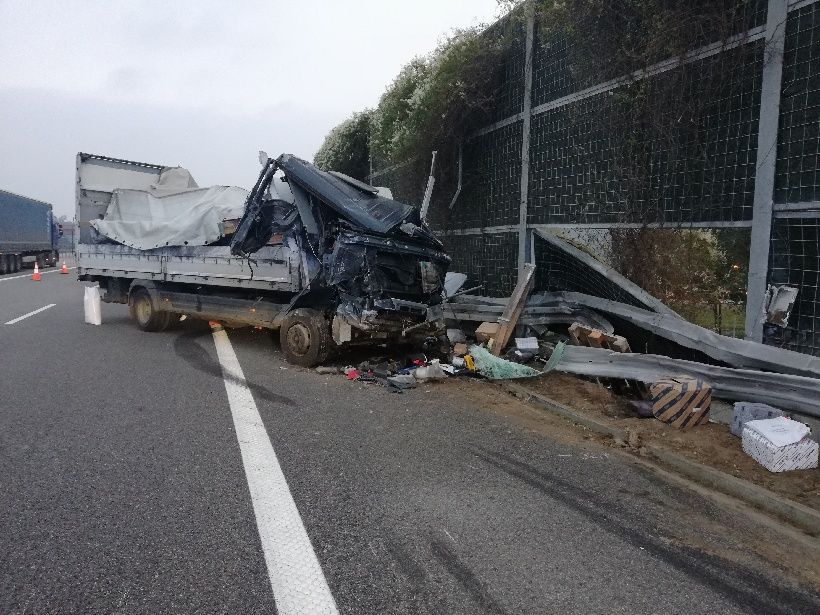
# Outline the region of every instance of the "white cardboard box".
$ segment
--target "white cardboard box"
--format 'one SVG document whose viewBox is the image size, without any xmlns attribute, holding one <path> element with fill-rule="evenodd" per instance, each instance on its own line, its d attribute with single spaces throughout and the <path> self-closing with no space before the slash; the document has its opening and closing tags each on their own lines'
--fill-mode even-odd
<svg viewBox="0 0 820 615">
<path fill-rule="evenodd" d="M 742 431 L 742 448 L 745 452 L 771 472 L 781 472 L 791 470 L 818 468 L 818 444 L 806 436 L 798 442 L 778 447 L 761 434 L 747 426 Z"/>
</svg>

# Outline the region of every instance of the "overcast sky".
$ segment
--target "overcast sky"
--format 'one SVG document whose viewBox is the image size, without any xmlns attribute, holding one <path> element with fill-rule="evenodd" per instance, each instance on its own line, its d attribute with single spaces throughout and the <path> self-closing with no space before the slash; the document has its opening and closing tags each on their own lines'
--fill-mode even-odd
<svg viewBox="0 0 820 615">
<path fill-rule="evenodd" d="M 271 155 L 287 152 L 311 159 L 327 131 L 354 111 L 373 105 L 402 66 L 415 56 L 429 52 L 452 28 L 487 23 L 497 17 L 497 0 L 234 0 L 48 1 L 0 0 L 0 188 L 54 203 L 56 213 L 73 217 L 75 154 L 81 151 L 153 163 L 187 166 L 199 183 L 252 186 L 258 172 L 257 150 L 264 149 Z"/>
</svg>

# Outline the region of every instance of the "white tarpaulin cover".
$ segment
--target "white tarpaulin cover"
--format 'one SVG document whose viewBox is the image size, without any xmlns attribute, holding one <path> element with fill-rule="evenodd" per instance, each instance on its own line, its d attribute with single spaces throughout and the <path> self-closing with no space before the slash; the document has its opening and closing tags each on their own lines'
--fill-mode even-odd
<svg viewBox="0 0 820 615">
<path fill-rule="evenodd" d="M 103 219 L 90 221 L 91 225 L 101 234 L 125 245 L 140 249 L 151 249 L 166 246 L 195 246 L 213 243 L 222 237 L 222 220 L 241 218 L 248 192 L 240 187 L 218 186 L 200 189 L 187 170 L 180 168 L 170 168 L 163 170 L 157 183 L 144 190 L 118 189 L 113 191 L 111 201 Z"/>
</svg>

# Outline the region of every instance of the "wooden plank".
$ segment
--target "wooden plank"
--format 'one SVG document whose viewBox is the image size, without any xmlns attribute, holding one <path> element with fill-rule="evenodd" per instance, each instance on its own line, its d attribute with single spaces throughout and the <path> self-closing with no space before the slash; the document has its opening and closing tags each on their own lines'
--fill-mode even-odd
<svg viewBox="0 0 820 615">
<path fill-rule="evenodd" d="M 535 264 L 525 263 L 513 293 L 502 315 L 498 320 L 501 326 L 495 339 L 491 351 L 493 355 L 500 356 L 511 337 L 531 291 L 534 281 Z"/>
</svg>

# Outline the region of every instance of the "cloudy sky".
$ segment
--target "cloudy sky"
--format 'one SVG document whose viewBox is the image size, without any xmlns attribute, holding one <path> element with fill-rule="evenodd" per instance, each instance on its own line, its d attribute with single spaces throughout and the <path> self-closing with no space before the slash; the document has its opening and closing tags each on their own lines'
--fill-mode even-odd
<svg viewBox="0 0 820 615">
<path fill-rule="evenodd" d="M 454 28 L 489 22 L 497 16 L 497 0 L 176 0 L 100 0 L 0 0 L 0 188 L 54 203 L 55 213 L 73 216 L 75 154 L 80 151 L 189 168 L 200 185 L 217 184 L 252 186 L 258 172 L 257 151 L 263 148 L 272 155 L 287 152 L 311 159 L 327 131 L 354 111 L 373 105 L 404 63 L 433 49 L 442 36 Z"/>
</svg>

